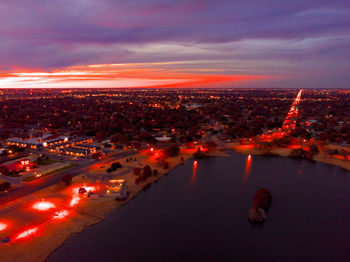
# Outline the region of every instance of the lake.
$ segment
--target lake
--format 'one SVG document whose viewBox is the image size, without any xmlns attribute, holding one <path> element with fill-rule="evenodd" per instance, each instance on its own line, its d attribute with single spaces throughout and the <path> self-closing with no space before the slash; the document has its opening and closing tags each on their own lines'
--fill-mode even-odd
<svg viewBox="0 0 350 262">
<path fill-rule="evenodd" d="M 216 157 L 199 160 L 196 168 L 191 160 L 178 167 L 124 206 L 110 213 L 106 219 L 69 239 L 46 260 L 50 262 L 59 261 L 215 261 L 350 261 L 350 173 L 334 166 L 308 161 L 302 161 L 280 157 L 267 158 L 259 156 L 248 157 L 240 154 L 232 153 L 231 157 Z M 270 190 L 272 194 L 272 203 L 265 222 L 262 226 L 252 226 L 247 219 L 248 209 L 252 205 L 254 194 L 261 186 Z"/>
</svg>

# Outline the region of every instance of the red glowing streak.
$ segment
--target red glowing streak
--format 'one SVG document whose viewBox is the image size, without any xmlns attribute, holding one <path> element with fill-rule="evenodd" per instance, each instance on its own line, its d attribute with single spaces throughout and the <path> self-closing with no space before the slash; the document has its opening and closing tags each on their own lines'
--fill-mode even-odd
<svg viewBox="0 0 350 262">
<path fill-rule="evenodd" d="M 74 206 L 78 204 L 80 200 L 80 197 L 76 195 L 75 194 L 70 202 L 69 206 L 73 207 Z"/>
<path fill-rule="evenodd" d="M 251 168 L 252 156 L 250 155 L 248 155 L 246 162 L 245 170 L 243 178 L 243 182 L 245 182 L 248 178 Z"/>
<path fill-rule="evenodd" d="M 37 232 L 38 228 L 36 227 L 34 228 L 28 229 L 21 233 L 15 238 L 16 240 L 19 239 L 25 238 L 32 235 L 36 232 Z"/>
<path fill-rule="evenodd" d="M 41 202 L 36 202 L 38 203 L 33 204 L 33 208 L 39 210 L 44 211 L 48 210 L 52 208 L 55 208 L 55 205 L 53 203 L 42 200 Z"/>
<path fill-rule="evenodd" d="M 298 109 L 296 109 L 296 108 L 300 102 L 301 98 L 302 90 L 300 90 L 297 95 L 297 96 L 293 102 L 291 107 L 285 119 L 281 129 L 284 130 L 289 131 L 289 129 L 294 129 L 296 125 L 296 119 L 298 115 Z"/>
<path fill-rule="evenodd" d="M 69 213 L 69 212 L 70 211 L 64 210 L 60 211 L 55 213 L 53 218 L 56 219 L 61 219 L 67 217 Z"/>
<path fill-rule="evenodd" d="M 195 181 L 196 176 L 196 172 L 198 164 L 198 161 L 194 161 L 193 164 L 193 171 L 191 179 L 191 180 L 192 185 Z"/>
<path fill-rule="evenodd" d="M 262 135 L 260 136 L 263 141 L 270 141 L 274 138 L 280 138 L 291 133 L 296 127 L 297 120 L 299 112 L 298 106 L 301 100 L 301 95 L 303 90 L 300 90 L 297 95 L 292 104 L 282 125 L 282 127 L 272 133 L 269 130 L 269 135 Z"/>
<path fill-rule="evenodd" d="M 7 224 L 3 223 L 0 222 L 0 231 L 2 231 L 7 228 Z"/>
</svg>

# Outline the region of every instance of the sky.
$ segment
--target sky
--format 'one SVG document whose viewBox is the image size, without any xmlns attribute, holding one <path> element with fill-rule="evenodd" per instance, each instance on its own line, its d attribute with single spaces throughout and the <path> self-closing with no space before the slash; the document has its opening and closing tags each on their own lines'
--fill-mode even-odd
<svg viewBox="0 0 350 262">
<path fill-rule="evenodd" d="M 226 0 L 137 0 L 0 0 L 0 88 L 52 88 L 161 87 L 263 87 L 286 88 L 350 88 L 350 0 L 322 0 L 312 1 Z"/>
</svg>

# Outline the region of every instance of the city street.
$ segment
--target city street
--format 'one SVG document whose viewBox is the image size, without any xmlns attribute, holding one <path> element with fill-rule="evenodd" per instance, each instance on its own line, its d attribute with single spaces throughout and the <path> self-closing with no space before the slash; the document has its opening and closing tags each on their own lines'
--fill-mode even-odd
<svg viewBox="0 0 350 262">
<path fill-rule="evenodd" d="M 118 160 L 122 158 L 132 156 L 138 153 L 137 151 L 129 151 L 112 154 L 107 156 L 101 160 L 95 160 L 92 162 L 85 161 L 83 165 L 80 165 L 54 174 L 49 176 L 43 177 L 40 179 L 27 183 L 22 186 L 16 188 L 7 193 L 5 192 L 0 193 L 0 203 L 1 205 L 32 193 L 52 185 L 61 181 L 63 176 L 67 174 L 73 175 L 72 177 L 83 174 L 86 172 L 90 172 L 102 166 L 107 164 Z"/>
</svg>

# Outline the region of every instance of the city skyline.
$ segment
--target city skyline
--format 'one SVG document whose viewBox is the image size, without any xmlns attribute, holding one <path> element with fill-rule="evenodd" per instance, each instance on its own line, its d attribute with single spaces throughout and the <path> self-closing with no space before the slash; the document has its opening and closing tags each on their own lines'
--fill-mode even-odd
<svg viewBox="0 0 350 262">
<path fill-rule="evenodd" d="M 345 88 L 349 86 L 349 23 L 350 6 L 347 1 L 311 1 L 307 3 L 299 1 L 287 4 L 281 1 L 274 1 L 267 4 L 258 1 L 242 2 L 222 1 L 218 4 L 213 1 L 78 1 L 65 3 L 38 1 L 3 1 L 0 5 L 0 15 L 2 40 L 0 44 L 0 88 L 54 88 L 159 87 L 246 87 Z"/>
</svg>

